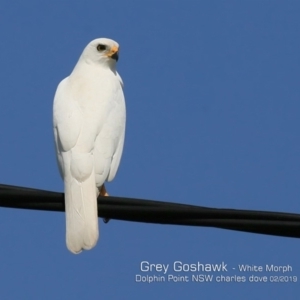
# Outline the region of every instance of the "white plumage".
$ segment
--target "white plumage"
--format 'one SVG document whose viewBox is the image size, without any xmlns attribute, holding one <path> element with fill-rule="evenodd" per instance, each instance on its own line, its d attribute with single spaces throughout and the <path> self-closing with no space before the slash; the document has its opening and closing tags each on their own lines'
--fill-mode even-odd
<svg viewBox="0 0 300 300">
<path fill-rule="evenodd" d="M 61 175 L 64 181 L 65 189 L 66 224 L 66 241 L 68 249 L 74 253 L 78 253 L 85 249 L 91 249 L 97 242 L 99 234 L 98 227 L 97 198 L 98 194 L 107 195 L 104 186 L 104 182 L 113 180 L 116 174 L 122 154 L 125 131 L 125 121 L 126 115 L 122 81 L 116 70 L 116 64 L 119 46 L 114 40 L 102 38 L 91 41 L 85 48 L 70 76 L 62 80 L 58 86 L 54 99 L 53 114 L 54 132 L 56 147 L 57 159 Z"/>
</svg>

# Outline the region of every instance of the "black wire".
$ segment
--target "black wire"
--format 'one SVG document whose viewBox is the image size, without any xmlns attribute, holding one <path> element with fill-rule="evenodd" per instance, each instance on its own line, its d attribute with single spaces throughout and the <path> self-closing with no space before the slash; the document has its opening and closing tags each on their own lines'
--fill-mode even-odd
<svg viewBox="0 0 300 300">
<path fill-rule="evenodd" d="M 164 224 L 196 226 L 212 227 L 233 230 L 280 236 L 300 238 L 300 215 L 296 214 L 275 212 L 246 210 L 224 209 L 220 209 L 188 205 L 157 201 L 117 197 L 98 197 L 98 198 L 98 216 L 107 219 L 113 219 L 127 221 Z M 55 211 L 65 211 L 64 198 L 64 194 L 62 193 L 5 185 L 0 185 L 0 206 L 5 207 L 27 209 Z"/>
</svg>

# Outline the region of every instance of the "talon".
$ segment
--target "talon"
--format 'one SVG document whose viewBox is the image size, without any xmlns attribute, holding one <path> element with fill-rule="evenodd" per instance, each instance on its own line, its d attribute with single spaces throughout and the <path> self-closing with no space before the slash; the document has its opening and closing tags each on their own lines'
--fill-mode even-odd
<svg viewBox="0 0 300 300">
<path fill-rule="evenodd" d="M 109 196 L 109 195 L 106 190 L 105 187 L 105 185 L 103 184 L 100 190 L 100 195 L 103 196 Z"/>
<path fill-rule="evenodd" d="M 106 190 L 105 187 L 105 185 L 103 184 L 100 190 L 100 196 L 107 196 L 105 197 L 109 196 L 109 195 Z M 103 218 L 103 222 L 106 224 L 108 223 L 110 219 L 106 218 Z"/>
</svg>

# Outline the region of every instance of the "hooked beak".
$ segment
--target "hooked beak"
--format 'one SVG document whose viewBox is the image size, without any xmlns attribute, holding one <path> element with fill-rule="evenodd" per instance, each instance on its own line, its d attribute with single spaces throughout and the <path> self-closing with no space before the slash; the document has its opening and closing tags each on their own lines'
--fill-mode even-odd
<svg viewBox="0 0 300 300">
<path fill-rule="evenodd" d="M 119 57 L 119 56 L 118 52 L 116 52 L 110 57 L 113 59 L 117 61 L 118 61 Z"/>
<path fill-rule="evenodd" d="M 119 56 L 118 54 L 118 50 L 119 50 L 117 46 L 113 46 L 110 51 L 107 55 L 109 57 L 117 61 L 118 61 Z"/>
</svg>

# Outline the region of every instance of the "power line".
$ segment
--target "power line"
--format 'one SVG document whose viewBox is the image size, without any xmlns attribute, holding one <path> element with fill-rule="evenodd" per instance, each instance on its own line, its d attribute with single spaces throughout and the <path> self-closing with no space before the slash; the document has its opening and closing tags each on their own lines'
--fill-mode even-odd
<svg viewBox="0 0 300 300">
<path fill-rule="evenodd" d="M 100 197 L 98 199 L 98 216 L 102 218 L 138 222 L 179 225 L 213 227 L 232 230 L 280 236 L 300 238 L 300 214 L 262 211 L 212 208 L 166 202 L 138 199 L 108 196 L 110 197 Z M 64 198 L 64 194 L 56 192 L 13 186 L 5 185 L 0 185 L 0 206 L 4 207 L 52 211 L 65 211 Z"/>
</svg>

